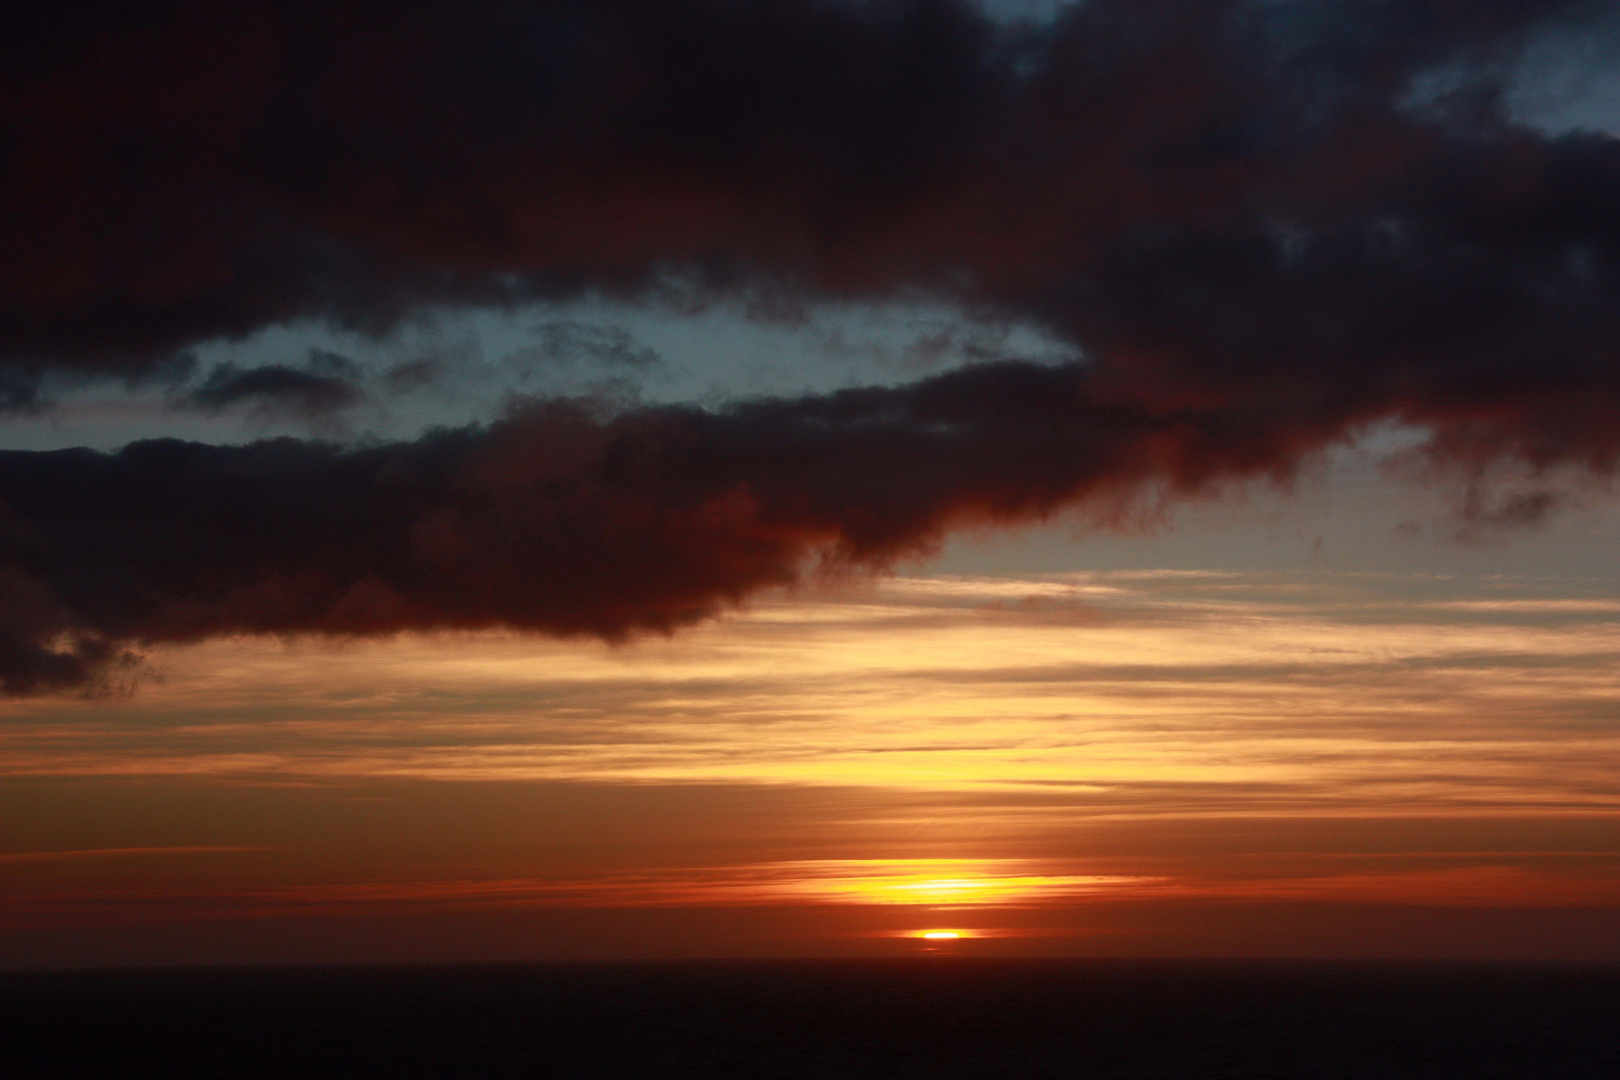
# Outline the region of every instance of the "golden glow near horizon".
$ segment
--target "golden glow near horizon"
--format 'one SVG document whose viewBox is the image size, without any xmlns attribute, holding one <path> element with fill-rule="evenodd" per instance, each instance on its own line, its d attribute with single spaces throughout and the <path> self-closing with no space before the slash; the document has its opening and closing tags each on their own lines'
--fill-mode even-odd
<svg viewBox="0 0 1620 1080">
<path fill-rule="evenodd" d="M 1140 573 L 1071 575 L 1049 579 L 902 579 L 880 583 L 851 599 L 794 598 L 665 639 L 612 647 L 490 634 L 345 643 L 218 642 L 176 652 L 166 678 L 121 701 L 11 701 L 0 745 L 0 775 L 160 775 L 265 780 L 400 777 L 455 780 L 812 784 L 937 791 L 1060 787 L 1116 803 L 1147 784 L 1160 794 L 1146 813 L 1192 809 L 1186 802 L 1291 814 L 1307 804 L 1362 807 L 1363 811 L 1620 808 L 1620 732 L 1591 720 L 1620 701 L 1620 599 L 1548 595 L 1548 583 L 1492 583 L 1493 598 L 1458 599 L 1429 579 Z"/>
<path fill-rule="evenodd" d="M 77 784 L 245 809 L 187 816 L 184 827 L 128 831 L 118 811 L 57 827 L 25 797 L 1 827 L 9 871 L 40 912 L 96 911 L 115 876 L 143 902 L 265 914 L 429 907 L 790 907 L 829 913 L 980 910 L 990 922 L 1029 912 L 1180 900 L 1597 907 L 1620 903 L 1615 837 L 1620 787 L 1620 597 L 1593 596 L 1591 582 L 1475 581 L 1372 575 L 1097 573 L 1021 579 L 932 577 L 881 581 L 842 597 L 799 595 L 664 639 L 616 647 L 499 635 L 452 635 L 372 643 L 223 641 L 154 656 L 166 677 L 123 699 L 7 701 L 0 731 L 0 774 L 21 791 Z M 311 831 L 288 837 L 277 823 L 309 821 Z"/>
<path fill-rule="evenodd" d="M 1119 875 L 1031 873 L 1026 865 L 1016 860 L 981 860 L 969 862 L 941 859 L 933 860 L 831 860 L 778 865 L 783 877 L 773 886 L 786 894 L 814 902 L 949 907 L 969 907 L 1035 903 L 1102 893 L 1121 886 L 1138 884 L 1144 879 Z"/>
</svg>

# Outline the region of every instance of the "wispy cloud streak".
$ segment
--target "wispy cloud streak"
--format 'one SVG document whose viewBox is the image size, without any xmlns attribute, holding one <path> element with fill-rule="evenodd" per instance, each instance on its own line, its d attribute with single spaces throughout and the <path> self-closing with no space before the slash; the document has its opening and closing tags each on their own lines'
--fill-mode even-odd
<svg viewBox="0 0 1620 1080">
<path fill-rule="evenodd" d="M 436 637 L 327 649 L 238 641 L 186 649 L 169 681 L 132 700 L 17 704 L 0 730 L 0 765 L 7 773 L 339 778 L 349 776 L 872 785 L 892 789 L 1061 793 L 1064 814 L 1119 815 L 1445 812 L 1450 814 L 1607 812 L 1616 808 L 1614 713 L 1620 706 L 1615 600 L 1555 581 L 1492 581 L 1483 601 L 1476 581 L 1372 576 L 1161 575 L 1117 573 L 1016 580 L 899 578 L 856 597 L 769 603 L 678 640 L 617 647 L 539 643 L 502 636 Z"/>
</svg>

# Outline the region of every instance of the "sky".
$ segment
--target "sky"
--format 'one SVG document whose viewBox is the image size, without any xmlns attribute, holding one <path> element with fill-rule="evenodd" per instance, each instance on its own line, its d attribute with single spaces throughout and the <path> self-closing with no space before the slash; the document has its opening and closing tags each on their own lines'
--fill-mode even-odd
<svg viewBox="0 0 1620 1080">
<path fill-rule="evenodd" d="M 954 955 L 1620 959 L 1620 215 L 1620 6 L 1593 0 L 1084 0 L 1080 3 L 859 0 L 124 3 L 107 0 L 0 16 L 0 966 Z"/>
</svg>

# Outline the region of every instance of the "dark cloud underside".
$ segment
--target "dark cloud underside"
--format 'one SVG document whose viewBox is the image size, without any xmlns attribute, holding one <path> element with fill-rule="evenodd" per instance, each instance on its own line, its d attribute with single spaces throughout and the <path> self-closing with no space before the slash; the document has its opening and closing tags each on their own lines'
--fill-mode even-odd
<svg viewBox="0 0 1620 1080">
<path fill-rule="evenodd" d="M 604 417 L 568 402 L 541 403 L 492 427 L 435 433 L 411 443 L 353 449 L 287 439 L 229 448 L 170 441 L 137 443 L 114 455 L 85 450 L 0 453 L 0 591 L 7 620 L 0 627 L 0 677 L 16 693 L 100 678 L 128 645 L 246 632 L 363 634 L 445 627 L 505 627 L 612 638 L 691 623 L 764 587 L 793 582 L 815 558 L 870 569 L 927 549 L 955 524 L 1026 521 L 1090 499 L 1099 515 L 1115 512 L 1118 493 L 1160 483 L 1187 492 L 1289 460 L 1294 446 L 1320 438 L 1310 427 L 1260 427 L 1242 417 L 1187 409 L 1161 414 L 1094 401 L 1091 380 L 1082 368 L 1003 364 L 966 369 L 901 388 L 748 403 L 717 412 L 677 407 L 646 408 Z"/>
</svg>

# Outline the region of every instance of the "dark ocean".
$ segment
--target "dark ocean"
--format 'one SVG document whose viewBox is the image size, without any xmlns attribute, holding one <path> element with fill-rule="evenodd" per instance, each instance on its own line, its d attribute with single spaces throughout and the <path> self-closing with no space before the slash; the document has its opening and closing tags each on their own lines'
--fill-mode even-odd
<svg viewBox="0 0 1620 1080">
<path fill-rule="evenodd" d="M 0 974 L 0 1075 L 31 1077 L 465 1077 L 1127 1077 L 1620 1078 L 1620 968 L 1207 962 L 995 961 L 938 958 L 903 961 L 613 964 L 532 966 L 165 970 Z"/>
</svg>

